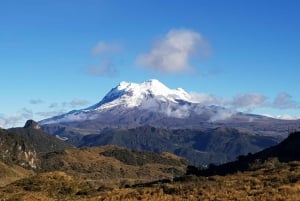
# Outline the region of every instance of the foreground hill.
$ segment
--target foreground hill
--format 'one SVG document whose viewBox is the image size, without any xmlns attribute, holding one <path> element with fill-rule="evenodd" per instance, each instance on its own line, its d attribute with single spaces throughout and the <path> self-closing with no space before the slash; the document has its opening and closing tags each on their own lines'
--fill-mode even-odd
<svg viewBox="0 0 300 201">
<path fill-rule="evenodd" d="M 300 161 L 296 161 L 287 163 L 273 162 L 268 162 L 264 163 L 256 170 L 224 176 L 215 176 L 205 177 L 187 176 L 176 179 L 172 182 L 163 181 L 133 186 L 115 187 L 108 184 L 92 185 L 81 178 L 76 177 L 63 172 L 54 172 L 39 174 L 35 176 L 15 182 L 5 187 L 0 189 L 0 197 L 4 200 L 16 200 L 29 201 L 36 200 L 55 201 L 62 200 L 69 201 L 73 200 L 86 201 L 101 201 L 124 200 L 132 201 L 139 200 L 147 201 L 168 200 L 189 200 L 193 201 L 204 200 L 237 200 L 241 201 L 256 200 L 268 200 L 273 201 L 277 200 L 292 201 L 299 200 L 300 194 Z"/>
<path fill-rule="evenodd" d="M 182 175 L 185 173 L 188 164 L 187 161 L 174 155 L 167 153 L 158 154 L 142 151 L 133 151 L 115 146 L 105 146 L 103 147 L 83 148 L 79 149 L 75 148 L 67 149 L 60 152 L 53 152 L 43 155 L 41 161 L 41 168 L 42 172 L 59 171 L 63 171 L 74 176 L 97 182 L 116 183 L 133 181 L 131 182 L 142 181 L 148 181 L 169 178 Z"/>
<path fill-rule="evenodd" d="M 3 129 L 0 130 L 0 149 L 1 155 L 0 160 L 9 165 L 18 165 L 28 169 L 37 169 L 39 165 L 40 161 L 40 154 L 49 152 L 62 150 L 68 147 L 72 146 L 46 133 L 41 130 L 36 122 L 28 120 L 23 128 L 14 128 L 5 130 Z"/>
<path fill-rule="evenodd" d="M 0 162 L 0 187 L 5 186 L 8 184 L 13 182 L 14 181 L 24 178 L 34 175 L 34 172 L 31 170 L 26 169 L 21 167 L 17 165 L 8 165 L 2 162 Z"/>
</svg>

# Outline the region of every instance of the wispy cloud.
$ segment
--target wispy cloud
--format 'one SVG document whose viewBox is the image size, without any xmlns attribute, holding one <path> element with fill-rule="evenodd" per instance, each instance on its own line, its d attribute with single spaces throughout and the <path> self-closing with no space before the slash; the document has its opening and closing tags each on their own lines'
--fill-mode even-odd
<svg viewBox="0 0 300 201">
<path fill-rule="evenodd" d="M 72 100 L 59 103 L 55 102 L 50 104 L 44 111 L 41 111 L 37 112 L 30 108 L 25 108 L 25 107 L 20 109 L 14 114 L 10 115 L 0 114 L 0 127 L 4 128 L 8 128 L 18 126 L 23 126 L 28 119 L 31 119 L 38 120 L 42 118 L 47 118 L 55 116 L 66 112 L 72 109 L 76 109 L 76 108 L 85 106 L 89 103 L 87 100 L 76 98 Z M 29 103 L 34 104 L 45 103 L 45 102 L 38 99 L 31 102 Z"/>
<path fill-rule="evenodd" d="M 155 43 L 152 49 L 147 53 L 141 55 L 136 59 L 136 63 L 141 66 L 163 73 L 175 73 L 185 71 L 190 71 L 194 68 L 190 64 L 190 58 L 198 52 L 198 56 L 206 57 L 211 54 L 211 50 L 210 46 L 200 33 L 195 32 L 191 30 L 185 29 L 173 29 L 168 32 L 165 37 Z"/>
<path fill-rule="evenodd" d="M 231 106 L 238 109 L 243 108 L 241 109 L 246 109 L 250 110 L 254 108 L 264 107 L 266 104 L 267 97 L 261 94 L 253 93 L 247 93 L 239 95 L 236 96 L 229 102 Z"/>
<path fill-rule="evenodd" d="M 262 114 L 265 116 L 278 119 L 289 120 L 293 120 L 300 119 L 300 115 L 296 116 L 297 115 L 283 114 L 276 115 L 266 114 Z"/>
<path fill-rule="evenodd" d="M 71 102 L 70 100 L 70 104 L 69 102 L 70 106 L 74 108 L 75 107 L 88 105 L 86 104 L 90 103 L 86 100 L 80 99 L 75 98 L 75 100 L 74 98 Z"/>
<path fill-rule="evenodd" d="M 110 54 L 119 52 L 123 49 L 122 48 L 121 44 L 117 43 L 108 43 L 104 41 L 99 41 L 101 42 L 98 42 L 96 46 L 91 50 L 91 54 L 94 56 L 97 56 L 105 54 Z"/>
<path fill-rule="evenodd" d="M 279 94 L 278 94 L 274 101 L 273 102 L 273 106 L 274 108 L 285 109 L 293 109 L 300 108 L 300 103 L 293 100 L 291 95 L 288 94 L 284 92 L 283 92 Z"/>
<path fill-rule="evenodd" d="M 117 43 L 108 43 L 104 41 L 100 41 L 91 51 L 92 56 L 97 57 L 97 59 L 100 59 L 100 63 L 96 65 L 92 66 L 89 66 L 85 67 L 84 71 L 89 75 L 96 76 L 105 76 L 112 77 L 118 75 L 118 71 L 116 67 L 115 66 L 115 60 L 114 56 L 122 50 L 122 48 L 121 44 Z"/>
<path fill-rule="evenodd" d="M 35 105 L 36 104 L 40 104 L 44 103 L 44 101 L 40 99 L 33 99 L 29 101 L 29 103 Z"/>
<path fill-rule="evenodd" d="M 99 65 L 91 67 L 86 67 L 85 71 L 86 69 L 87 74 L 95 76 L 107 76 L 112 77 L 117 75 L 118 73 L 118 72 L 114 66 L 112 61 L 110 60 L 103 60 Z"/>
<path fill-rule="evenodd" d="M 206 105 L 218 105 L 224 107 L 230 108 L 236 110 L 244 110 L 249 111 L 256 108 L 265 107 L 268 105 L 267 102 L 267 97 L 261 94 L 253 93 L 249 93 L 241 94 L 229 99 L 218 97 L 214 95 L 202 93 L 197 93 L 193 92 L 191 94 L 192 96 L 192 100 L 199 103 Z"/>
<path fill-rule="evenodd" d="M 59 107 L 59 104 L 57 103 L 51 103 L 49 106 L 49 108 L 55 108 Z"/>
<path fill-rule="evenodd" d="M 2 127 L 6 128 L 18 126 L 24 124 L 25 124 L 26 120 L 31 119 L 33 118 L 34 114 L 32 110 L 27 108 L 22 108 L 15 114 L 8 116 L 4 115 L 0 115 L 0 127 Z"/>
<path fill-rule="evenodd" d="M 34 115 L 33 111 L 30 109 L 26 108 L 22 108 L 21 112 L 20 110 L 19 112 L 23 118 L 24 119 L 29 120 L 27 119 L 32 119 Z"/>
<path fill-rule="evenodd" d="M 87 100 L 75 98 L 74 99 L 70 101 L 66 101 L 61 103 L 61 106 L 63 109 L 68 108 L 72 108 L 81 107 L 87 105 L 89 102 Z"/>
<path fill-rule="evenodd" d="M 251 111 L 252 109 L 263 108 L 268 108 L 284 110 L 285 109 L 300 109 L 300 102 L 298 102 L 292 99 L 292 96 L 284 92 L 280 93 L 272 100 L 270 102 L 268 97 L 262 94 L 256 93 L 246 93 L 237 95 L 232 98 L 227 99 L 218 97 L 214 95 L 202 93 L 197 93 L 193 92 L 189 94 L 193 95 L 192 96 L 192 99 L 196 102 L 207 105 L 217 105 L 227 107 L 238 110 Z"/>
<path fill-rule="evenodd" d="M 216 96 L 214 95 L 203 93 L 191 92 L 190 94 L 193 101 L 201 104 L 208 105 L 225 105 L 227 101 L 227 100 L 224 99 Z"/>
<path fill-rule="evenodd" d="M 42 117 L 46 118 L 51 117 L 62 114 L 66 112 L 65 110 L 60 110 L 58 111 L 47 111 L 43 112 L 43 111 L 41 112 L 37 112 L 36 114 Z"/>
</svg>

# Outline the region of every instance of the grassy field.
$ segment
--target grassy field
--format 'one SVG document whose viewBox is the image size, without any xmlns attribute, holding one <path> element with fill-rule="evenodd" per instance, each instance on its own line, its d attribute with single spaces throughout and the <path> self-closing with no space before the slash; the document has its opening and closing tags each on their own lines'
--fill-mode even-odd
<svg viewBox="0 0 300 201">
<path fill-rule="evenodd" d="M 146 183 L 135 186 L 128 183 L 125 185 L 116 185 L 112 183 L 104 182 L 91 182 L 63 172 L 54 172 L 38 174 L 32 177 L 20 180 L 0 189 L 0 200 L 4 201 L 22 200 L 26 201 L 43 200 L 43 201 L 66 200 L 96 201 L 139 200 L 149 201 L 166 200 L 200 200 L 207 201 L 212 200 L 216 201 L 237 200 L 246 201 L 263 200 L 270 201 L 274 200 L 281 201 L 295 201 L 300 200 L 300 161 L 294 161 L 286 163 L 281 163 L 275 159 L 271 159 L 261 164 L 253 164 L 251 171 L 243 172 L 239 172 L 235 174 L 224 176 L 198 177 L 194 176 L 186 176 L 177 178 L 172 182 L 160 182 Z"/>
</svg>

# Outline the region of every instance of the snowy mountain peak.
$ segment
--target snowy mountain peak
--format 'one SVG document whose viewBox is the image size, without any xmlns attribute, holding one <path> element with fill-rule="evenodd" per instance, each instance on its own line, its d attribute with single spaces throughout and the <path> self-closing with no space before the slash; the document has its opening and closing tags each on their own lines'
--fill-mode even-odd
<svg viewBox="0 0 300 201">
<path fill-rule="evenodd" d="M 163 84 L 159 81 L 155 79 L 151 79 L 149 80 L 144 82 L 140 84 L 134 83 L 130 83 L 122 81 L 118 86 L 117 89 L 120 90 L 130 91 L 137 90 L 141 91 L 143 90 L 147 91 L 160 92 L 165 92 L 170 89 Z"/>
<path fill-rule="evenodd" d="M 85 110 L 106 110 L 112 108 L 116 106 L 120 106 L 130 108 L 140 106 L 144 107 L 148 105 L 147 103 L 151 102 L 152 105 L 154 101 L 155 102 L 172 102 L 174 103 L 180 101 L 188 102 L 192 102 L 190 94 L 186 93 L 182 88 L 174 89 L 169 88 L 159 81 L 155 79 L 151 79 L 142 83 L 131 83 L 122 81 L 118 86 L 114 88 L 97 104 Z"/>
</svg>

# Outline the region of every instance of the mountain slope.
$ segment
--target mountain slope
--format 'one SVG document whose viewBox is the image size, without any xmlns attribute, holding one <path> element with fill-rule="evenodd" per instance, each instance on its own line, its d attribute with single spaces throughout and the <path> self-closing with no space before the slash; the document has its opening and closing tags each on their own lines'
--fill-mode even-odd
<svg viewBox="0 0 300 201">
<path fill-rule="evenodd" d="M 253 153 L 270 146 L 277 144 L 282 138 L 271 137 L 256 135 L 251 135 L 241 132 L 236 129 L 226 128 L 222 127 L 205 131 L 186 129 L 171 129 L 157 128 L 149 126 L 140 127 L 129 129 L 108 129 L 99 134 L 84 136 L 79 142 L 78 146 L 99 146 L 109 144 L 114 144 L 136 150 L 145 150 L 159 153 L 160 152 L 165 151 L 176 154 L 189 160 L 193 164 L 203 165 L 211 163 L 220 163 L 235 160 L 237 156 L 242 154 Z"/>
<path fill-rule="evenodd" d="M 219 165 L 220 166 L 212 166 L 204 170 L 200 170 L 196 168 L 190 167 L 188 171 L 189 174 L 204 175 L 202 176 L 217 175 L 215 174 L 222 175 L 231 174 L 240 171 L 246 171 L 258 168 L 265 165 L 266 163 L 272 166 L 276 165 L 277 161 L 281 162 L 300 161 L 300 132 L 295 132 L 290 134 L 287 138 L 277 145 L 271 147 L 263 150 L 254 154 L 249 154 L 245 156 L 239 156 L 238 160 L 231 162 Z M 275 157 L 277 159 L 271 159 Z"/>
</svg>

